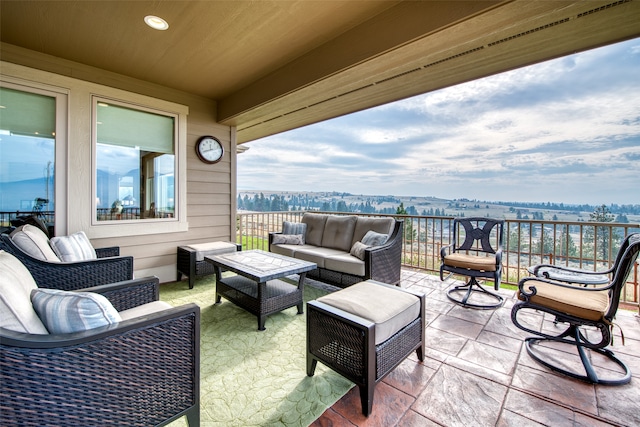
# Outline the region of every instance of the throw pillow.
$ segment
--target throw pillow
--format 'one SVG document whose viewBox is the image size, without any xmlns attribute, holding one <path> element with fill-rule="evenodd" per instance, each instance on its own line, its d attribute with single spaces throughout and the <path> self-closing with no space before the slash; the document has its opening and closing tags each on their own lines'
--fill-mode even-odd
<svg viewBox="0 0 640 427">
<path fill-rule="evenodd" d="M 60 262 L 60 260 L 52 249 L 49 244 L 49 239 L 43 231 L 37 227 L 29 224 L 25 224 L 16 228 L 10 235 L 13 243 L 20 249 L 31 256 L 40 260 L 45 261 Z"/>
<path fill-rule="evenodd" d="M 289 235 L 287 234 L 274 234 L 272 242 L 274 244 L 283 244 L 300 245 L 304 245 L 304 236 L 300 234 Z"/>
<path fill-rule="evenodd" d="M 94 249 L 86 235 L 82 230 L 71 235 L 67 236 L 54 237 L 50 239 L 50 245 L 61 261 L 66 262 L 82 261 L 86 260 L 97 259 L 96 253 Z"/>
<path fill-rule="evenodd" d="M 369 247 L 369 245 L 366 245 L 361 242 L 355 242 L 350 251 L 350 254 L 362 260 L 364 260 L 365 254 L 365 249 Z"/>
<path fill-rule="evenodd" d="M 285 221 L 283 222 L 282 233 L 284 235 L 302 235 L 302 242 L 299 244 L 305 244 L 305 237 L 307 228 L 307 224 L 294 222 Z"/>
<path fill-rule="evenodd" d="M 370 246 L 379 246 L 385 243 L 388 238 L 387 234 L 378 233 L 370 230 L 364 236 L 361 241 L 364 244 Z"/>
<path fill-rule="evenodd" d="M 61 334 L 82 331 L 120 322 L 122 318 L 105 296 L 89 292 L 78 292 L 39 288 L 31 290 L 31 301 L 36 312 L 49 332 L 53 334 Z"/>
<path fill-rule="evenodd" d="M 16 258 L 12 255 L 0 249 L 0 327 L 13 331 L 32 334 L 48 334 L 47 330 L 34 310 L 30 300 L 30 294 L 33 289 L 37 289 L 37 285 L 27 268 Z"/>
</svg>

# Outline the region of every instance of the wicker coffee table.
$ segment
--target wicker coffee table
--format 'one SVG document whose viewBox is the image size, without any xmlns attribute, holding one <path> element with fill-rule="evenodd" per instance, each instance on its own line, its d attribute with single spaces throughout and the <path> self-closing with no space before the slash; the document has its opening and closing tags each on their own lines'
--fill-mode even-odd
<svg viewBox="0 0 640 427">
<path fill-rule="evenodd" d="M 216 277 L 216 304 L 220 303 L 222 297 L 232 302 L 258 317 L 258 330 L 264 330 L 266 316 L 297 305 L 298 314 L 303 314 L 303 289 L 306 273 L 318 267 L 315 263 L 309 262 L 259 250 L 245 251 L 204 257 L 206 261 L 214 265 Z M 297 287 L 279 279 L 292 274 L 300 274 Z M 237 274 L 232 276 L 222 277 L 222 271 L 230 271 Z"/>
</svg>

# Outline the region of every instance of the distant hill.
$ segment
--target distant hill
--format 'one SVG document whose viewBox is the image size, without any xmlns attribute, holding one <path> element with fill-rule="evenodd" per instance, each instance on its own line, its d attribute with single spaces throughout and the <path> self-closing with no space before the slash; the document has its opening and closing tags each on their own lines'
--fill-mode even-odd
<svg viewBox="0 0 640 427">
<path fill-rule="evenodd" d="M 587 221 L 591 213 L 596 209 L 596 205 L 579 205 L 525 202 L 483 201 L 468 199 L 443 199 L 434 197 L 383 195 L 369 195 L 334 192 L 300 192 L 257 190 L 238 190 L 238 209 L 256 211 L 313 210 L 345 212 L 378 213 L 396 213 L 398 206 L 402 203 L 406 211 L 412 215 L 447 216 L 475 216 L 514 219 L 555 220 L 566 222 L 579 221 Z M 616 222 L 640 222 L 640 205 L 607 205 L 609 211 L 616 216 Z"/>
</svg>

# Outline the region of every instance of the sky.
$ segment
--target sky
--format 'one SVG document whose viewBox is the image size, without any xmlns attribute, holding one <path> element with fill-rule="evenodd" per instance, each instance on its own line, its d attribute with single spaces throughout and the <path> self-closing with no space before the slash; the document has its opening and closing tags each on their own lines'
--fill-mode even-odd
<svg viewBox="0 0 640 427">
<path fill-rule="evenodd" d="M 640 204 L 640 38 L 553 60 L 410 98 L 246 143 L 250 149 L 238 156 L 238 190 L 341 192 L 369 195 L 417 196 L 488 201 L 548 202 L 571 204 Z"/>
</svg>

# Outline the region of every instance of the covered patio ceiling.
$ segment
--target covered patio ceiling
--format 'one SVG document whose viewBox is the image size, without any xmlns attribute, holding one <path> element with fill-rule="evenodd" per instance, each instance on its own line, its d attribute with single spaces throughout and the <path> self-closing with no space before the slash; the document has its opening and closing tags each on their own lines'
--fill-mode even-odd
<svg viewBox="0 0 640 427">
<path fill-rule="evenodd" d="M 0 2 L 1 60 L 56 72 L 42 58 L 25 53 L 27 49 L 216 100 L 218 122 L 237 127 L 238 144 L 397 100 L 557 57 L 640 36 L 640 1 L 364 1 L 7 1 Z M 171 27 L 165 31 L 150 30 L 143 22 L 144 16 L 152 14 L 166 19 Z M 105 73 L 92 74 L 89 67 L 81 78 L 108 85 Z"/>
</svg>

